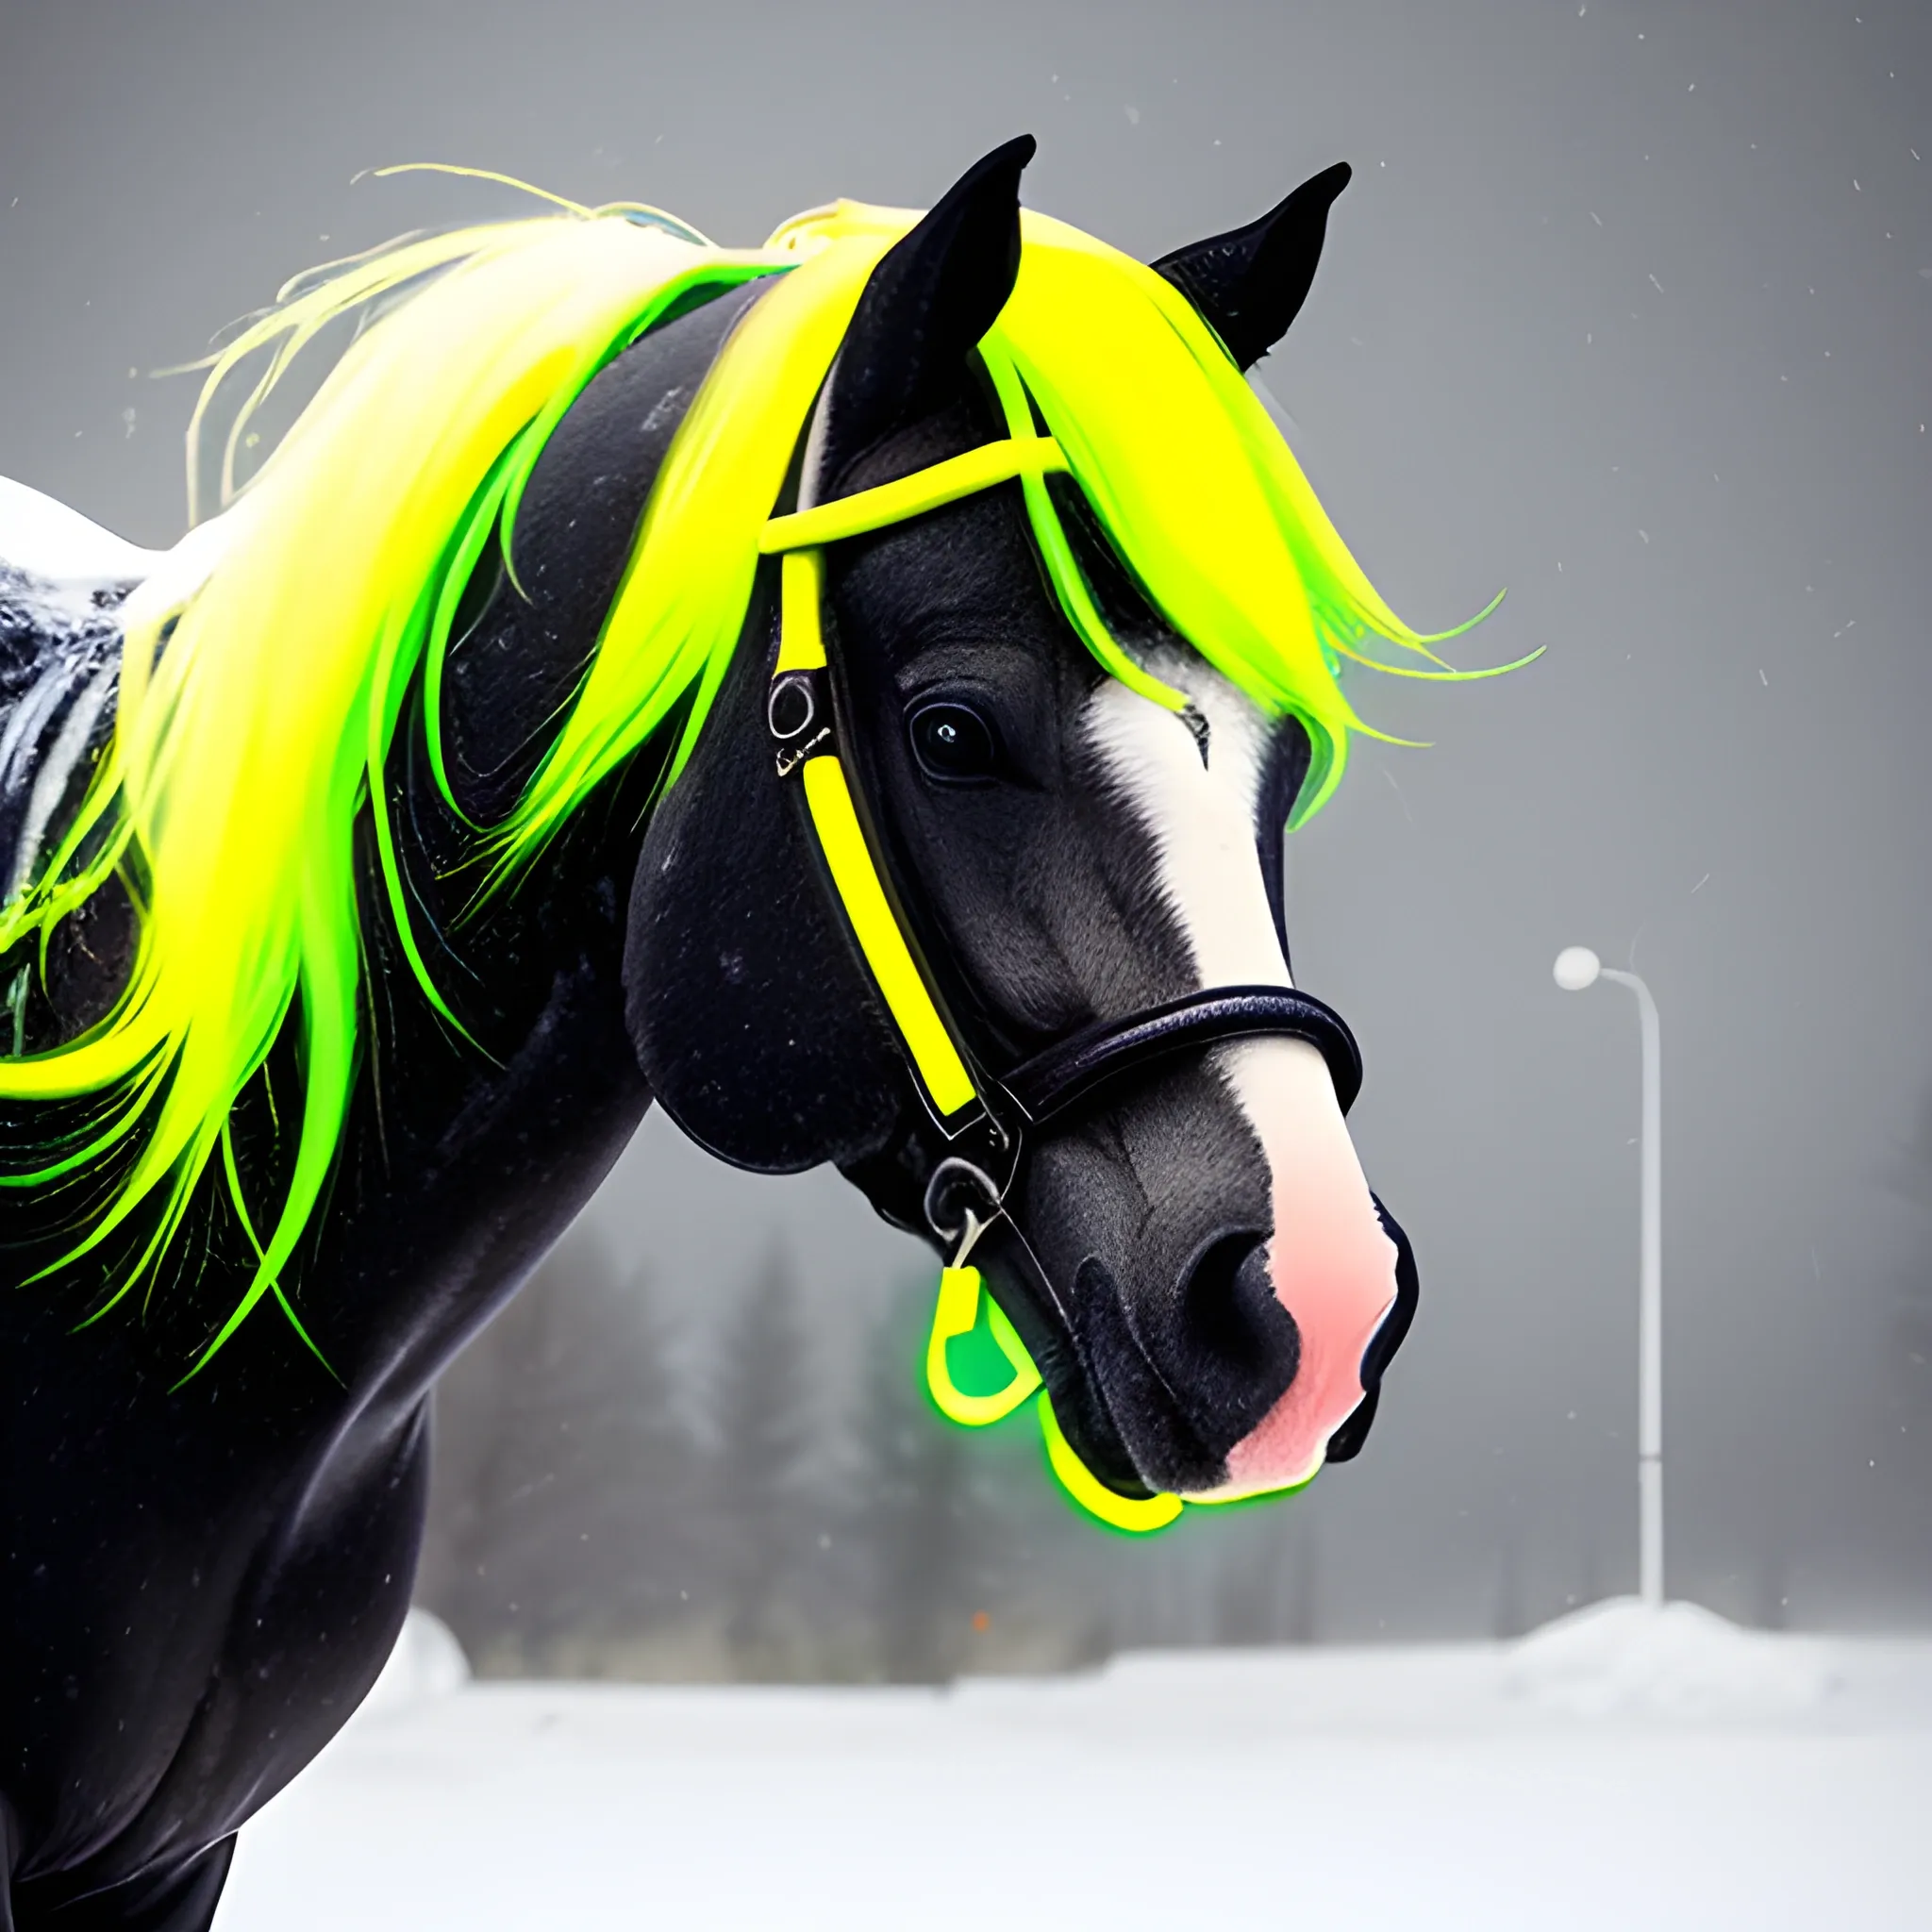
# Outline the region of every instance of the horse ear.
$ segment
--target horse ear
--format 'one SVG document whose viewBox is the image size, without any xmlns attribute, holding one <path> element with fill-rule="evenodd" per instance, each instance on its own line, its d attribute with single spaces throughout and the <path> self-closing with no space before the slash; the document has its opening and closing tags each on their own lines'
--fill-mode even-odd
<svg viewBox="0 0 1932 1932">
<path fill-rule="evenodd" d="M 1246 371 L 1286 333 L 1307 296 L 1324 243 L 1329 208 L 1353 175 L 1348 163 L 1338 163 L 1307 180 L 1255 223 L 1173 252 L 1151 264 L 1187 296 L 1224 342 L 1239 367 Z"/>
<path fill-rule="evenodd" d="M 1037 150 L 1034 137 L 1024 134 L 991 152 L 968 169 L 926 216 L 885 255 L 870 276 L 841 347 L 818 430 L 812 484 L 824 495 L 858 458 L 886 437 L 946 406 L 961 390 L 970 355 L 1004 308 L 1017 277 L 1021 250 L 1018 191 L 1021 174 Z"/>
</svg>

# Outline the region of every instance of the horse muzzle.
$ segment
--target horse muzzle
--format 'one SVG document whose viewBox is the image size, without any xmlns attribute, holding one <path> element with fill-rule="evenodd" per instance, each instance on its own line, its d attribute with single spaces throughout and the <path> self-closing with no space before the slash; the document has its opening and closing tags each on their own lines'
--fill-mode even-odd
<svg viewBox="0 0 1932 1932">
<path fill-rule="evenodd" d="M 1407 1241 L 1364 1182 L 1322 1058 L 1303 1042 L 1276 1040 L 1231 1043 L 1034 1149 L 1010 1215 L 987 1229 L 974 1256 L 1038 1364 L 1068 1442 L 1101 1483 L 1125 1496 L 1160 1491 L 1215 1502 L 1301 1487 L 1324 1464 L 1359 1452 L 1382 1374 L 1413 1317 L 1417 1279 Z"/>
</svg>

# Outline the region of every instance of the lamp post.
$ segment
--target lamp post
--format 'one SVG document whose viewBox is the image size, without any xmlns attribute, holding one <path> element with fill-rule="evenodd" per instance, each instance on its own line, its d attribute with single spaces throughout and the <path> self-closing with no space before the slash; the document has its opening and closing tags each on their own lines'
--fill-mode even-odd
<svg viewBox="0 0 1932 1932">
<path fill-rule="evenodd" d="M 1629 987 L 1638 1004 L 1641 1048 L 1639 1369 L 1640 1598 L 1648 1608 L 1660 1607 L 1664 1599 L 1661 1429 L 1660 1158 L 1660 1051 L 1657 1009 L 1647 985 L 1635 973 L 1604 967 L 1594 951 L 1574 945 L 1563 950 L 1555 960 L 1554 976 L 1560 989 L 1578 992 L 1603 978 Z"/>
</svg>

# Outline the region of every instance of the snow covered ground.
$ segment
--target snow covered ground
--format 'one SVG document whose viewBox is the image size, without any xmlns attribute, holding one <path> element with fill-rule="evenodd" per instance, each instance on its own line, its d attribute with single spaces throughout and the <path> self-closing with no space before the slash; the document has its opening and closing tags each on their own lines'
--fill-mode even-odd
<svg viewBox="0 0 1932 1932">
<path fill-rule="evenodd" d="M 245 1831 L 217 1932 L 531 1932 L 531 1928 L 1055 1928 L 1200 1927 L 1631 1929 L 1915 1928 L 1932 1926 L 1932 1874 L 1922 1851 L 1932 1804 L 1932 1642 L 1850 1641 L 1745 1633 L 1687 1605 L 1652 1616 L 1625 1604 L 1597 1607 L 1515 1645 L 1134 1656 L 1083 1679 L 972 1681 L 951 1691 L 463 1684 L 461 1659 L 428 1623 L 411 1629 L 386 1681 L 330 1750 Z"/>
</svg>

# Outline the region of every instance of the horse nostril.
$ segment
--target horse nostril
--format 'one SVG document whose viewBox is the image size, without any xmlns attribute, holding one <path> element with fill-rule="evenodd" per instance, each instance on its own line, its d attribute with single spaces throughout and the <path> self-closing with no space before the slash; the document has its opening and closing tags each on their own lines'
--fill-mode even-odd
<svg viewBox="0 0 1932 1932">
<path fill-rule="evenodd" d="M 1292 1317 L 1276 1297 L 1267 1260 L 1265 1238 L 1250 1230 L 1219 1236 L 1203 1250 L 1180 1286 L 1180 1339 L 1188 1358 L 1189 1380 L 1245 1434 L 1262 1420 L 1292 1381 L 1299 1364 L 1300 1336 Z"/>
</svg>

